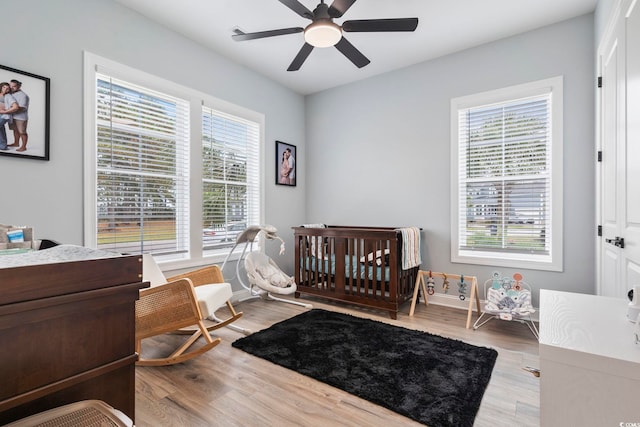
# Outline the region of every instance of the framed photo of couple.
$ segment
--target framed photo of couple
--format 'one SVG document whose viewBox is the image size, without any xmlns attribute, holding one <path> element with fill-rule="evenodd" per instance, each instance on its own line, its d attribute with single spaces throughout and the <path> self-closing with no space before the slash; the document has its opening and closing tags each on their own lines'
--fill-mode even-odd
<svg viewBox="0 0 640 427">
<path fill-rule="evenodd" d="M 0 83 L 8 83 L 0 85 L 0 156 L 9 156 L 45 160 L 49 160 L 49 132 L 50 102 L 50 79 L 28 72 L 0 65 Z"/>
<path fill-rule="evenodd" d="M 276 161 L 276 185 L 296 186 L 297 166 L 296 159 L 297 157 L 296 146 L 279 141 L 276 141 L 276 151 L 275 155 Z"/>
</svg>

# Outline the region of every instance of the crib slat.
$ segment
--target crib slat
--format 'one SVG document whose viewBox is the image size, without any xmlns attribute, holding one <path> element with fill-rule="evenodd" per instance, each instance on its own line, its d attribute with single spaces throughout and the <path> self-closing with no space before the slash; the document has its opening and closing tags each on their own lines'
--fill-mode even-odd
<svg viewBox="0 0 640 427">
<path fill-rule="evenodd" d="M 335 260 L 335 276 L 334 274 L 335 292 L 336 294 L 340 295 L 345 293 L 345 257 L 339 254 L 346 254 L 346 239 L 342 238 L 335 238 L 335 251 L 336 255 Z"/>
</svg>

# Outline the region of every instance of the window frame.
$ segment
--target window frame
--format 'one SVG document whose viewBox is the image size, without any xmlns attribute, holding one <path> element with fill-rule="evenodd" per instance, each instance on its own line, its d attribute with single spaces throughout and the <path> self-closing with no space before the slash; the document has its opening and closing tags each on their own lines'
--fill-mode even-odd
<svg viewBox="0 0 640 427">
<path fill-rule="evenodd" d="M 238 118 L 256 123 L 259 129 L 257 153 L 258 180 L 257 189 L 259 223 L 264 223 L 264 194 L 265 190 L 264 143 L 265 115 L 198 91 L 85 51 L 84 56 L 84 178 L 84 245 L 93 248 L 97 248 L 97 183 L 96 114 L 97 110 L 96 97 L 96 74 L 105 74 L 121 80 L 188 101 L 189 107 L 189 187 L 188 226 L 189 234 L 188 252 L 180 256 L 162 256 L 158 258 L 166 269 L 186 268 L 221 262 L 227 257 L 232 247 L 223 248 L 215 250 L 203 250 L 202 223 L 203 212 L 202 203 L 202 121 L 203 107 L 210 108 Z M 230 257 L 231 261 L 239 258 L 239 250 Z M 260 242 L 254 246 L 254 250 L 260 250 Z"/>
<path fill-rule="evenodd" d="M 550 78 L 451 99 L 450 124 L 451 186 L 450 190 L 451 224 L 450 230 L 451 242 L 451 262 L 550 271 L 563 271 L 563 266 L 563 76 Z M 551 94 L 550 111 L 551 140 L 549 145 L 550 151 L 551 176 L 550 193 L 551 212 L 549 217 L 551 228 L 547 231 L 551 241 L 549 255 L 518 253 L 511 253 L 503 251 L 479 250 L 467 250 L 460 247 L 460 210 L 466 215 L 466 207 L 460 207 L 459 174 L 466 170 L 466 165 L 460 165 L 459 114 L 461 110 L 497 104 L 507 104 L 519 99 L 547 94 Z"/>
</svg>

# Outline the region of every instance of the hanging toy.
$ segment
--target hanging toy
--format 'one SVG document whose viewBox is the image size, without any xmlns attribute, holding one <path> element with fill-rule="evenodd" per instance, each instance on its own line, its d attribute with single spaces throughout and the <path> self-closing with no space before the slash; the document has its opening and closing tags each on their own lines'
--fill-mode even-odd
<svg viewBox="0 0 640 427">
<path fill-rule="evenodd" d="M 522 290 L 522 287 L 520 283 L 523 277 L 520 273 L 515 273 L 513 276 L 514 281 L 515 281 L 512 285 L 512 289 L 516 291 L 518 291 Z"/>
<path fill-rule="evenodd" d="M 511 289 L 513 280 L 507 277 L 503 277 L 502 280 L 502 284 L 501 286 L 502 288 L 505 292 Z"/>
<path fill-rule="evenodd" d="M 432 275 L 432 271 L 430 269 L 429 271 L 429 275 L 427 281 L 427 294 L 430 295 L 434 295 L 435 291 L 435 283 L 434 279 Z"/>
<path fill-rule="evenodd" d="M 458 283 L 458 285 L 459 299 L 463 301 L 464 301 L 466 297 L 467 283 L 464 282 L 464 277 L 462 274 Z"/>
<path fill-rule="evenodd" d="M 443 273 L 443 285 L 442 285 L 444 293 L 447 294 L 449 289 L 449 282 L 448 282 L 446 274 Z"/>
<path fill-rule="evenodd" d="M 498 271 L 494 271 L 492 274 L 492 289 L 493 289 L 497 290 L 501 288 L 501 275 Z"/>
</svg>

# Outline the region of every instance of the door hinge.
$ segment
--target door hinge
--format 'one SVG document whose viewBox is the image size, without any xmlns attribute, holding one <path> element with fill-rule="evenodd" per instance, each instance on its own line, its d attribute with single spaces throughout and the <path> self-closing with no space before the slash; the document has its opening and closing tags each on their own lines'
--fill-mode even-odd
<svg viewBox="0 0 640 427">
<path fill-rule="evenodd" d="M 597 236 L 602 236 L 602 227 L 603 226 L 599 225 L 597 227 Z"/>
<path fill-rule="evenodd" d="M 597 86 L 598 88 L 602 88 L 602 76 L 599 76 L 597 79 Z"/>
<path fill-rule="evenodd" d="M 602 152 L 601 150 L 597 152 L 597 162 L 602 162 Z"/>
</svg>

